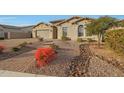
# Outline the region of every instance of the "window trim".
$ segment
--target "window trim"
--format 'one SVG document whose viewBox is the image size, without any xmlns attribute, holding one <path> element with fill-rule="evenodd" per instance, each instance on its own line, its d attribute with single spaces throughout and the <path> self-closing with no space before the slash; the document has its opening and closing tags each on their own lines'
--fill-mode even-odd
<svg viewBox="0 0 124 93">
<path fill-rule="evenodd" d="M 62 27 L 62 36 L 63 36 L 67 37 L 68 33 L 67 34 L 68 30 L 68 27 Z M 65 28 L 66 28 L 66 29 L 65 30 Z"/>
<path fill-rule="evenodd" d="M 78 37 L 81 37 L 85 35 L 84 30 L 84 25 L 79 25 L 78 28 Z M 81 31 L 81 29 L 82 29 L 82 30 Z"/>
</svg>

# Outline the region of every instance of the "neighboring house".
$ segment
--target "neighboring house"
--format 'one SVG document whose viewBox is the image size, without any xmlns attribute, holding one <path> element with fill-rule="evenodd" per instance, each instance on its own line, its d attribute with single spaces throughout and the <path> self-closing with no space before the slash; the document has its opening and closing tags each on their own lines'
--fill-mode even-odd
<svg viewBox="0 0 124 93">
<path fill-rule="evenodd" d="M 82 38 L 86 39 L 87 38 L 91 38 L 96 39 L 96 36 L 89 36 L 88 37 L 87 32 L 85 28 L 87 24 L 93 21 L 93 19 L 89 18 L 84 18 L 76 16 L 73 17 L 66 20 L 58 20 L 49 22 L 52 24 L 48 24 L 40 23 L 38 25 L 34 26 L 32 33 L 34 38 L 41 37 L 47 39 L 61 39 L 63 36 L 66 37 L 70 38 L 72 40 L 77 40 L 77 38 Z"/>
<path fill-rule="evenodd" d="M 31 38 L 31 32 L 7 32 L 7 37 L 6 35 L 7 39 L 20 39 L 27 38 Z"/>
<path fill-rule="evenodd" d="M 12 26 L 6 25 L 0 25 L 0 38 L 7 39 L 18 39 L 27 38 L 31 38 L 32 36 L 32 31 L 31 31 L 33 26 L 21 27 Z"/>
<path fill-rule="evenodd" d="M 32 33 L 30 32 L 8 32 L 0 31 L 0 38 L 3 39 L 17 39 L 30 38 L 32 37 Z"/>
<path fill-rule="evenodd" d="M 0 31 L 0 39 L 4 39 L 5 37 L 4 32 L 2 31 Z"/>
</svg>

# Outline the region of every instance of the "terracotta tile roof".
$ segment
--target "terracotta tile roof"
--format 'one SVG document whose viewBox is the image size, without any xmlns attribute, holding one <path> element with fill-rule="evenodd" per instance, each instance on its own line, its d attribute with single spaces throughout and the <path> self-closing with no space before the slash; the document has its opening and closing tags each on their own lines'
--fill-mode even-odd
<svg viewBox="0 0 124 93">
<path fill-rule="evenodd" d="M 41 24 L 44 24 L 48 26 L 50 26 L 53 27 L 55 23 L 56 24 L 56 26 L 62 25 L 60 25 L 74 19 L 78 19 L 71 24 L 74 24 L 83 20 L 95 20 L 91 18 L 83 18 L 79 16 L 74 16 L 66 20 L 65 19 L 55 20 L 55 21 L 50 21 L 50 23 L 52 23 L 53 25 L 47 24 L 43 22 L 37 24 L 37 25 L 35 25 L 33 28 L 35 28 L 37 26 L 41 25 Z M 56 24 L 57 23 L 57 24 Z"/>
<path fill-rule="evenodd" d="M 70 18 L 65 21 L 69 21 L 73 19 L 79 19 L 83 17 L 78 16 L 74 16 Z"/>
<path fill-rule="evenodd" d="M 62 19 L 58 20 L 50 21 L 50 23 L 55 24 L 55 23 L 59 23 L 63 21 L 65 21 L 65 19 Z"/>
<path fill-rule="evenodd" d="M 89 20 L 93 21 L 95 19 L 89 18 L 85 17 L 87 18 L 82 18 L 72 23 L 73 24 L 77 23 L 84 20 Z"/>
<path fill-rule="evenodd" d="M 75 16 L 73 17 L 72 17 L 64 21 L 59 23 L 58 25 L 60 25 L 71 20 L 75 19 L 79 19 L 83 18 L 79 16 Z"/>
<path fill-rule="evenodd" d="M 32 28 L 34 28 L 42 24 L 46 25 L 47 26 L 52 26 L 49 24 L 47 24 L 43 22 L 41 22 L 39 23 Z"/>
</svg>

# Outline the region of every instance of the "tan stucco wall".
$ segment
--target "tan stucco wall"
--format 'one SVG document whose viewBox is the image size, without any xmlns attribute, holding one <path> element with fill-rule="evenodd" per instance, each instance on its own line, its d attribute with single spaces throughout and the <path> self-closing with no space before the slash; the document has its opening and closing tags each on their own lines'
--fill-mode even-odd
<svg viewBox="0 0 124 93">
<path fill-rule="evenodd" d="M 58 39 L 61 39 L 63 31 L 62 32 L 62 27 L 68 27 L 67 36 L 68 37 L 72 39 L 70 40 L 77 40 L 78 36 L 78 26 L 80 25 L 84 25 L 84 30 L 86 33 L 86 29 L 85 28 L 87 23 L 88 25 L 89 21 L 85 20 L 84 20 L 82 21 L 81 21 L 76 24 L 72 24 L 73 21 L 71 21 L 64 23 L 59 26 L 58 27 Z M 91 36 L 85 36 L 87 35 L 80 37 L 81 38 L 89 38 L 90 37 L 91 39 Z M 75 21 L 75 20 L 74 19 L 74 21 Z"/>
<path fill-rule="evenodd" d="M 76 38 L 76 34 L 75 36 L 76 33 L 75 28 L 76 30 L 76 26 L 72 26 L 69 22 L 67 23 L 65 23 L 59 26 L 58 27 L 58 39 L 62 39 L 61 38 L 63 34 L 62 28 L 64 27 L 68 27 L 67 36 L 68 37 L 72 39 L 72 40 Z"/>
<path fill-rule="evenodd" d="M 35 38 L 36 38 L 36 32 L 34 31 L 32 31 L 32 37 Z"/>
<path fill-rule="evenodd" d="M 79 38 L 83 38 L 83 39 L 91 38 L 95 40 L 98 40 L 97 35 L 91 35 L 91 36 L 89 36 L 87 35 L 87 30 L 85 29 L 87 24 L 88 24 L 91 22 L 90 20 L 83 20 L 83 21 L 81 21 L 76 24 L 79 26 L 79 25 L 83 25 L 84 26 L 85 36 L 79 37 Z M 78 28 L 77 29 L 78 29 Z M 77 37 L 78 38 L 78 37 Z"/>
</svg>

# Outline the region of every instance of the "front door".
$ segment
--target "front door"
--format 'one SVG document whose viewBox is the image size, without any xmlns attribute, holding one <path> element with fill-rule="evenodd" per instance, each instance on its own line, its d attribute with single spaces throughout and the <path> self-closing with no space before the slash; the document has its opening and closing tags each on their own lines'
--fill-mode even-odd
<svg viewBox="0 0 124 93">
<path fill-rule="evenodd" d="M 57 38 L 58 34 L 57 27 L 53 27 L 53 39 L 57 39 L 58 37 Z"/>
</svg>

